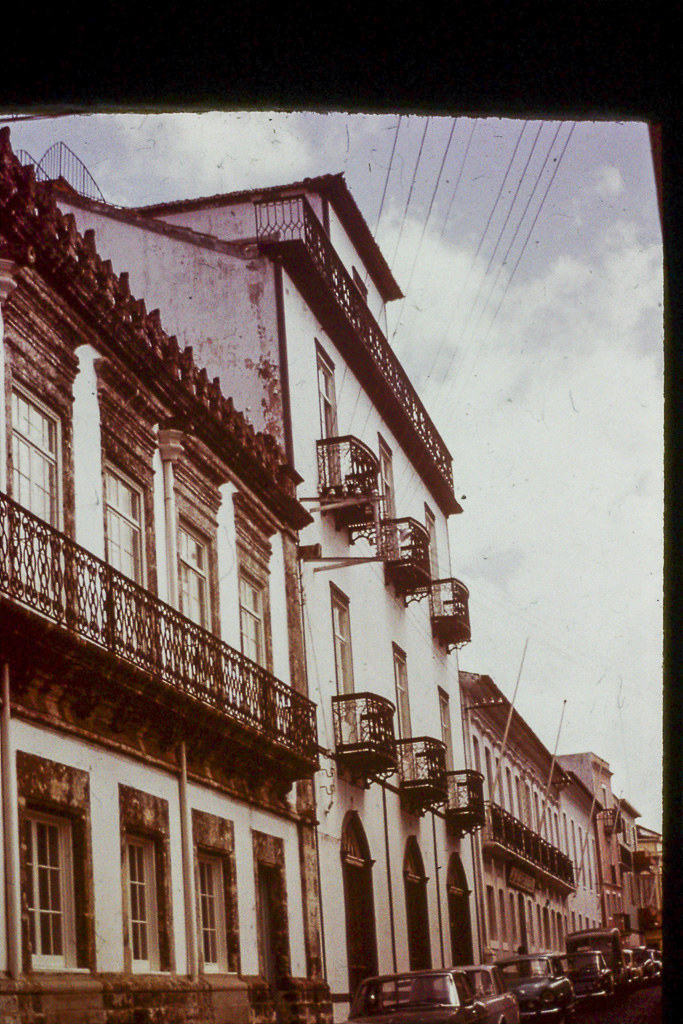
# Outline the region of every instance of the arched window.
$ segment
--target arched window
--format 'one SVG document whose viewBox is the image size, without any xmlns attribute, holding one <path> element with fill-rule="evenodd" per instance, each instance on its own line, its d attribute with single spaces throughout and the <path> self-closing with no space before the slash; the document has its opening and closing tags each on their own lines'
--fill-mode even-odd
<svg viewBox="0 0 683 1024">
<path fill-rule="evenodd" d="M 447 875 L 447 892 L 452 963 L 454 966 L 472 964 L 473 958 L 472 937 L 470 911 L 470 893 L 464 868 L 460 856 L 456 853 L 452 853 L 449 859 Z"/>
</svg>

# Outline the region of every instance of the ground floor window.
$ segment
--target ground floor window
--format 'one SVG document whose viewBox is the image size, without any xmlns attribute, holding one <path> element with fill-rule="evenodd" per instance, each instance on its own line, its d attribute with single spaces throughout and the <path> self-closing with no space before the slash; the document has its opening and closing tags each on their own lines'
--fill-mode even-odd
<svg viewBox="0 0 683 1024">
<path fill-rule="evenodd" d="M 28 844 L 26 860 L 29 933 L 33 967 L 53 969 L 75 965 L 75 929 L 74 912 L 71 823 L 66 820 L 37 814 L 27 817 Z"/>
<path fill-rule="evenodd" d="M 210 972 L 228 971 L 223 864 L 221 857 L 203 856 L 198 856 L 200 927 L 201 944 L 205 971 Z"/>
<path fill-rule="evenodd" d="M 133 971 L 159 970 L 158 939 L 158 921 L 157 916 L 155 854 L 153 842 L 135 838 L 128 838 L 126 842 L 126 855 L 129 937 Z"/>
</svg>

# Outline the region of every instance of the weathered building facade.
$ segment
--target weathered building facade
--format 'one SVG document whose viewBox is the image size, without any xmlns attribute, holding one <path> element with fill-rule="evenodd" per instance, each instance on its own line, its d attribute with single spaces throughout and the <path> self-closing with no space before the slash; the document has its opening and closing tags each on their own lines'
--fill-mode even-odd
<svg viewBox="0 0 683 1024">
<path fill-rule="evenodd" d="M 329 993 L 323 981 L 313 781 L 319 762 L 315 706 L 308 696 L 297 562 L 298 533 L 312 518 L 295 497 L 298 478 L 275 439 L 255 431 L 196 360 L 131 293 L 128 280 L 98 254 L 92 233 L 79 233 L 74 218 L 59 212 L 51 185 L 39 185 L 12 153 L 7 129 L 0 135 L 0 285 L 2 341 L 0 416 L 0 658 L 2 665 L 1 767 L 3 896 L 0 917 L 0 1018 L 9 1022 L 221 1022 L 330 1019 Z"/>
<path fill-rule="evenodd" d="M 634 854 L 634 868 L 639 896 L 638 919 L 644 944 L 662 953 L 662 834 L 641 825 L 637 825 L 637 848 Z"/>
<path fill-rule="evenodd" d="M 530 952 L 545 950 L 564 951 L 564 935 L 575 928 L 595 926 L 600 916 L 591 822 L 596 810 L 589 790 L 579 779 L 564 771 L 489 676 L 460 671 L 463 718 L 468 747 L 468 763 L 485 775 L 486 825 L 474 839 L 482 958 L 489 961 L 524 948 Z"/>
<path fill-rule="evenodd" d="M 74 214 L 81 230 L 95 230 L 98 247 L 162 313 L 165 322 L 230 393 L 240 395 L 254 424 L 278 437 L 302 482 L 298 491 L 313 520 L 300 531 L 299 565 L 290 580 L 302 599 L 310 696 L 317 703 L 321 769 L 316 777 L 317 857 L 321 881 L 323 970 L 330 986 L 337 1019 L 344 1019 L 355 984 L 371 972 L 470 961 L 477 956 L 471 847 L 466 835 L 483 824 L 481 777 L 464 763 L 456 649 L 470 638 L 467 588 L 451 574 L 447 518 L 461 509 L 454 496 L 451 457 L 385 337 L 385 305 L 401 293 L 341 175 L 329 175 L 288 186 L 126 211 L 65 194 L 59 201 Z"/>
</svg>

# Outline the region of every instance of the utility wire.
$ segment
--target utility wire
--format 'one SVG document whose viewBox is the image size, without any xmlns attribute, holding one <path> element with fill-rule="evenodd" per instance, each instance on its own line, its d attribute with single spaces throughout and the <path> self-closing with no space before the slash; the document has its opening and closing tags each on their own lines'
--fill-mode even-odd
<svg viewBox="0 0 683 1024">
<path fill-rule="evenodd" d="M 421 158 L 425 140 L 428 128 L 431 118 L 427 117 L 425 124 L 411 183 L 398 237 L 392 261 L 390 265 L 392 270 L 394 266 L 403 231 L 409 206 L 411 201 L 412 194 Z"/>
<path fill-rule="evenodd" d="M 392 342 L 400 323 L 402 312 L 411 286 L 417 261 L 421 250 L 428 224 L 448 153 L 450 148 L 457 122 L 454 118 L 451 128 L 447 144 L 444 152 L 426 216 L 424 221 L 419 243 L 417 247 L 404 297 L 401 303 L 401 312 L 397 318 L 397 322 L 391 337 Z"/>
<path fill-rule="evenodd" d="M 381 200 L 379 211 L 372 238 L 376 238 L 382 213 L 392 166 L 401 122 L 403 114 L 399 114 L 392 148 Z"/>
</svg>

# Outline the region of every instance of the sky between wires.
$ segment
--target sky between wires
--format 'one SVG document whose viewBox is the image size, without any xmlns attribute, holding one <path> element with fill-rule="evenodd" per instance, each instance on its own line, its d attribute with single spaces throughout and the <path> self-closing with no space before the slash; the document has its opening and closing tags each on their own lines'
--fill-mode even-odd
<svg viewBox="0 0 683 1024">
<path fill-rule="evenodd" d="M 84 160 L 109 202 L 135 205 L 287 182 L 341 170 L 407 298 L 389 305 L 385 329 L 453 455 L 455 486 L 465 512 L 451 522 L 451 571 L 470 588 L 473 641 L 460 654 L 461 668 L 490 674 L 511 697 L 526 637 L 530 637 L 516 705 L 549 748 L 554 748 L 564 697 L 567 704 L 558 751 L 593 750 L 612 764 L 614 792 L 631 800 L 649 827 L 661 825 L 662 355 L 662 251 L 647 126 L 635 123 L 553 122 L 390 115 L 218 113 L 98 115 L 17 122 L 12 127 L 13 146 L 39 157 L 60 138 Z"/>
</svg>

